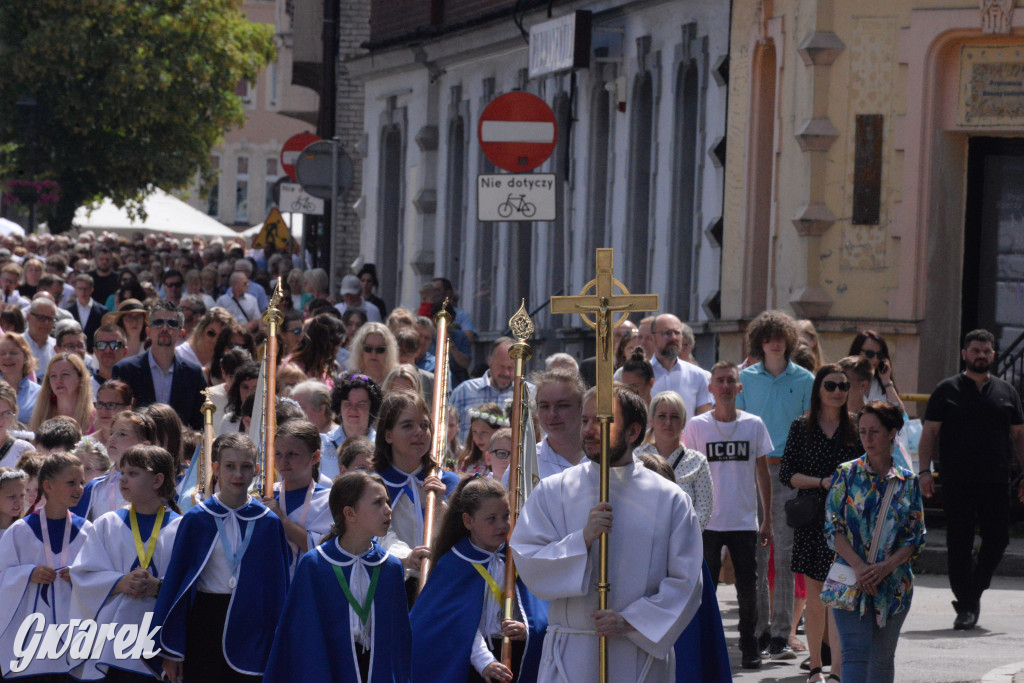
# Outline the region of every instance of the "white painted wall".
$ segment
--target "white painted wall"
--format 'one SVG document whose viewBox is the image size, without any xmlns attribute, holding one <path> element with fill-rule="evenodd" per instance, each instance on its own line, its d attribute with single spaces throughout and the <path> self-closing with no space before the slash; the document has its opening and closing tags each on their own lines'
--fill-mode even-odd
<svg viewBox="0 0 1024 683">
<path fill-rule="evenodd" d="M 653 151 L 650 290 L 664 295 L 677 285 L 667 245 L 672 226 L 673 158 L 677 122 L 675 89 L 677 54 L 683 47 L 684 24 L 696 23 L 696 45 L 706 38 L 701 78 L 704 99 L 698 131 L 698 166 L 700 176 L 694 246 L 695 304 L 688 317 L 698 324 L 708 318 L 699 304 L 720 287 L 719 251 L 710 244 L 702 230 L 722 212 L 723 173 L 710 159 L 709 148 L 725 131 L 726 87 L 717 85 L 710 72 L 728 47 L 729 5 L 716 0 L 689 0 L 682 2 L 595 2 L 560 7 L 555 10 L 594 9 L 594 45 L 621 35 L 621 60 L 610 68 L 578 71 L 570 137 L 571 173 L 561 210 L 564 217 L 568 293 L 575 294 L 594 274 L 594 253 L 584 253 L 587 228 L 588 198 L 593 193 L 609 194 L 610 246 L 616 248 L 616 271 L 624 267 L 627 222 L 630 122 L 634 111 L 614 112 L 609 123 L 611 156 L 607 187 L 593 187 L 588 179 L 592 91 L 616 74 L 625 77 L 628 104 L 638 71 L 637 38 L 651 36 L 648 63 L 653 64 L 656 142 Z M 475 273 L 478 263 L 475 180 L 483 160 L 475 137 L 478 118 L 485 105 L 485 79 L 493 79 L 495 96 L 516 89 L 520 71 L 528 67 L 527 45 L 509 20 L 444 37 L 414 49 L 399 47 L 348 63 L 353 73 L 365 79 L 367 150 L 365 164 L 364 218 L 361 251 L 368 261 L 377 257 L 379 244 L 395 244 L 394 237 L 377 234 L 381 156 L 379 121 L 390 105 L 406 109 L 403 275 L 399 304 L 415 309 L 419 302 L 417 287 L 426 276 L 413 275 L 411 262 L 419 251 L 434 252 L 437 274 L 443 269 L 444 232 L 453 211 L 465 211 L 462 273 L 445 273 L 462 293 L 463 307 L 472 310 L 472 297 L 479 284 Z M 461 86 L 461 100 L 468 111 L 465 206 L 447 207 L 449 125 L 453 109 L 451 95 L 453 86 Z M 518 294 L 511 291 L 513 255 L 509 253 L 509 231 L 517 228 L 501 223 L 493 249 L 499 268 L 494 294 L 494 325 L 477 320 L 479 331 L 499 333 L 518 304 Z M 537 305 L 550 296 L 548 260 L 565 257 L 548 247 L 548 224 L 533 223 L 533 273 L 530 304 Z M 526 89 L 553 104 L 560 92 L 570 92 L 570 75 L 558 74 L 527 82 Z M 422 152 L 412 138 L 425 125 L 438 125 L 440 140 L 437 152 Z M 437 190 L 437 214 L 423 217 L 411 203 L 424 187 Z M 551 321 L 545 312 L 536 321 L 540 329 L 581 324 L 567 318 Z M 527 25 L 546 18 L 540 13 L 527 17 Z M 551 160 L 537 171 L 555 172 Z"/>
</svg>

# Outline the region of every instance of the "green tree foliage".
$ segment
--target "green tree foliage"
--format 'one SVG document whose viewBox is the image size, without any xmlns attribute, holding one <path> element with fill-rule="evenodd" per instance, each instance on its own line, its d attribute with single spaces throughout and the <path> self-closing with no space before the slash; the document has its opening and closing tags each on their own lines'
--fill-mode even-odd
<svg viewBox="0 0 1024 683">
<path fill-rule="evenodd" d="M 256 76 L 275 56 L 272 26 L 252 24 L 242 14 L 239 0 L 0 0 L 0 143 L 19 143 L 17 166 L 24 171 L 34 164 L 36 177 L 55 179 L 60 185 L 60 200 L 49 217 L 54 232 L 68 229 L 77 206 L 109 195 L 119 206 L 137 207 L 149 184 L 169 190 L 186 186 L 198 171 L 209 172 L 209 154 L 225 131 L 244 122 L 243 106 L 235 90 L 240 81 L 255 82 Z M 31 156 L 14 103 L 27 94 L 37 99 L 35 152 Z"/>
</svg>

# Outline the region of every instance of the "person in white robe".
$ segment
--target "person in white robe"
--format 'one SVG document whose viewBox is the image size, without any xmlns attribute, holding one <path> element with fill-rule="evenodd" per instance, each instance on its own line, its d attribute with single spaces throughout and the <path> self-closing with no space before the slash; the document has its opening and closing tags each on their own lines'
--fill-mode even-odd
<svg viewBox="0 0 1024 683">
<path fill-rule="evenodd" d="M 698 519 L 690 501 L 678 486 L 649 470 L 631 456 L 646 430 L 647 410 L 642 398 L 623 384 L 616 384 L 609 453 L 611 470 L 609 503 L 599 503 L 600 461 L 600 431 L 594 389 L 584 396 L 582 430 L 586 462 L 541 481 L 527 501 L 510 540 L 517 568 L 528 588 L 540 598 L 550 600 L 548 630 L 541 655 L 539 682 L 598 681 L 598 636 L 608 637 L 610 680 L 655 683 L 675 681 L 673 646 L 700 606 L 702 586 L 702 542 Z M 598 611 L 599 535 L 609 533 L 609 610 Z"/>
<path fill-rule="evenodd" d="M 121 509 L 102 515 L 93 526 L 81 550 L 71 567 L 72 587 L 70 605 L 70 618 L 82 620 L 90 619 L 99 624 L 142 624 L 148 613 L 152 613 L 156 602 L 156 595 L 134 597 L 126 593 L 114 591 L 118 582 L 140 566 L 128 509 Z M 86 659 L 70 658 L 74 677 L 80 680 L 102 680 L 111 666 L 143 675 L 153 675 L 141 659 L 117 658 L 114 641 L 107 641 L 98 656 Z M 182 517 L 168 509 L 164 513 L 167 519 L 160 526 L 150 559 L 150 572 L 158 579 L 162 579 L 169 563 L 177 527 Z M 152 541 L 148 533 L 141 536 L 147 548 Z"/>
<path fill-rule="evenodd" d="M 49 537 L 42 539 L 42 525 L 47 525 L 43 510 L 15 522 L 0 539 L 0 653 L 7 655 L 14 653 L 19 631 L 30 615 L 43 614 L 43 621 L 38 627 L 43 630 L 50 624 L 68 624 L 71 595 L 71 583 L 60 573 L 72 563 L 84 544 L 93 525 L 77 515 L 70 515 L 60 530 L 54 530 L 54 537 L 62 531 L 61 552 L 54 553 L 46 547 Z M 12 672 L 12 656 L 1 656 L 0 661 L 0 676 L 7 680 L 21 676 L 64 675 L 70 667 L 66 659 L 33 659 L 24 671 Z M 33 572 L 39 567 L 48 567 L 58 571 L 58 577 L 50 583 L 37 583 L 32 580 Z"/>
</svg>

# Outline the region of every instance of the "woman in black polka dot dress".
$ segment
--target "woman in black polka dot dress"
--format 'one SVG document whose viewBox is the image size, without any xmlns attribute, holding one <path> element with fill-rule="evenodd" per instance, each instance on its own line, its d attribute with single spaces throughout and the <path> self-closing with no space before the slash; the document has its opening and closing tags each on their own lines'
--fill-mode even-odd
<svg viewBox="0 0 1024 683">
<path fill-rule="evenodd" d="M 830 364 L 820 368 L 815 375 L 809 412 L 792 423 L 778 475 L 782 484 L 798 489 L 798 496 L 814 496 L 819 503 L 821 514 L 819 520 L 810 527 L 795 529 L 791 567 L 793 572 L 804 574 L 807 586 L 807 602 L 805 615 L 811 671 L 809 682 L 825 680 L 821 672 L 821 645 L 826 616 L 826 611 L 820 600 L 821 589 L 835 556 L 826 543 L 824 535 L 824 516 L 825 498 L 833 475 L 840 464 L 858 458 L 862 452 L 855 425 L 845 407 L 850 385 L 839 365 Z M 833 656 L 832 672 L 840 669 L 837 653 L 841 652 L 835 627 L 829 629 Z"/>
</svg>

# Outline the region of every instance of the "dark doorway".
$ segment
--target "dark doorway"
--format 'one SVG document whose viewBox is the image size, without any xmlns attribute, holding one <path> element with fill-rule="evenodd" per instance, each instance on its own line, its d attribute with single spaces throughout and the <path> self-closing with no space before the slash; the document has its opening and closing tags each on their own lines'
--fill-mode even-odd
<svg viewBox="0 0 1024 683">
<path fill-rule="evenodd" d="M 969 141 L 967 198 L 965 222 L 961 328 L 961 340 L 966 332 L 978 328 L 988 329 L 995 335 L 999 349 L 1006 349 L 1024 330 L 1024 139 L 977 137 Z"/>
</svg>

